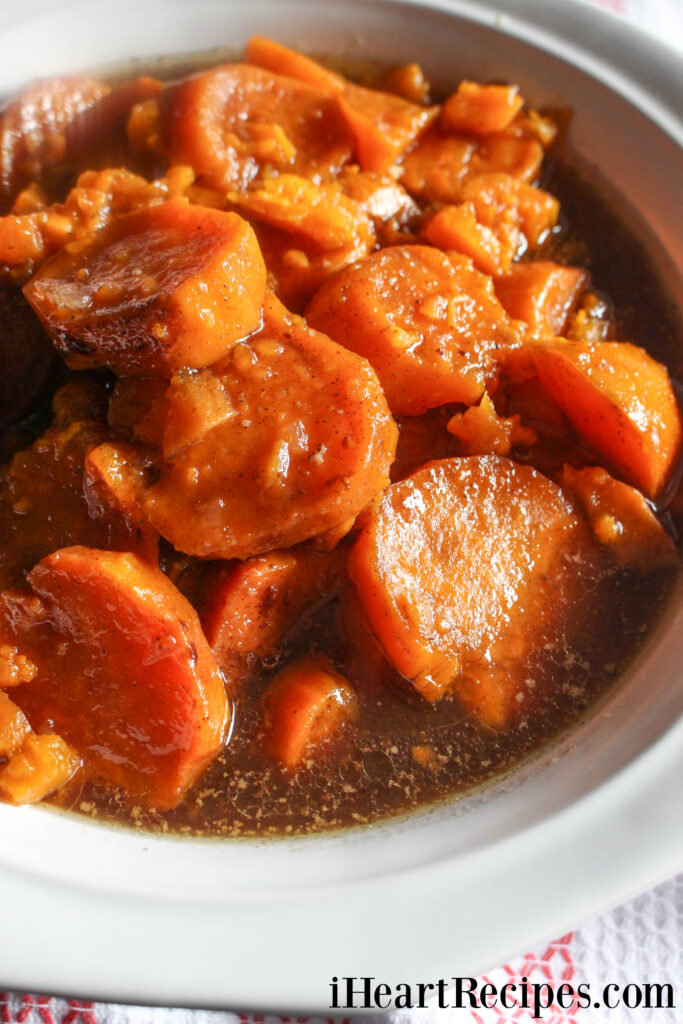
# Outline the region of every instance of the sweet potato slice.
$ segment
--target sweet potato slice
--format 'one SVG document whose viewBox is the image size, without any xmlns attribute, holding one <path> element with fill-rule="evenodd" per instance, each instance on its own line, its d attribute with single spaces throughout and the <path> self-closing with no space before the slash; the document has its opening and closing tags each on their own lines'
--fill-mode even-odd
<svg viewBox="0 0 683 1024">
<path fill-rule="evenodd" d="M 656 500 L 664 492 L 680 454 L 683 435 L 680 410 L 667 370 L 643 350 L 629 343 L 605 342 L 594 344 L 560 341 L 529 346 L 528 353 L 542 385 L 568 418 L 582 440 L 604 459 L 607 467 L 617 476 L 641 490 L 649 499 Z"/>
<path fill-rule="evenodd" d="M 469 260 L 455 252 L 446 254 L 425 246 L 395 246 L 380 251 L 342 271 L 323 285 L 306 310 L 306 320 L 314 327 L 370 361 L 377 372 L 393 412 L 415 414 L 448 402 L 474 403 L 479 399 L 494 365 L 495 350 L 519 345 L 519 332 L 495 298 L 490 280 L 473 269 Z"/>
<path fill-rule="evenodd" d="M 615 479 L 601 467 L 586 467 L 581 469 L 565 466 L 558 483 L 574 497 L 588 519 L 596 540 L 607 548 L 619 563 L 646 572 L 659 568 L 675 566 L 678 562 L 676 547 L 670 534 L 666 531 L 641 493 L 629 485 Z"/>
<path fill-rule="evenodd" d="M 0 760 L 10 757 L 20 749 L 32 731 L 27 719 L 21 710 L 4 691 L 0 691 Z"/>
<path fill-rule="evenodd" d="M 518 445 L 532 446 L 537 440 L 536 431 L 521 424 L 519 414 L 508 417 L 499 416 L 488 394 L 484 393 L 479 404 L 468 409 L 463 413 L 456 413 L 448 422 L 447 429 L 456 438 L 459 448 L 458 454 L 467 455 L 478 455 L 493 454 L 506 456 L 510 454 L 512 447 Z"/>
<path fill-rule="evenodd" d="M 229 64 L 192 76 L 168 87 L 162 98 L 162 127 L 171 163 L 189 163 L 206 184 L 219 189 L 244 189 L 259 172 L 268 167 L 309 177 L 326 177 L 336 172 L 350 158 L 353 142 L 333 94 L 310 85 L 245 64 Z"/>
<path fill-rule="evenodd" d="M 324 658 L 313 656 L 294 663 L 283 669 L 272 682 L 264 700 L 265 727 L 263 743 L 267 753 L 288 769 L 295 769 L 309 756 L 313 755 L 317 746 L 324 741 L 332 738 L 355 712 L 355 695 L 347 682 Z"/>
<path fill-rule="evenodd" d="M 287 75 L 337 96 L 340 110 L 355 141 L 356 155 L 361 168 L 382 174 L 411 146 L 430 123 L 438 116 L 439 107 L 429 108 L 388 93 L 359 86 L 332 72 L 306 57 L 279 44 L 260 37 L 252 37 L 247 45 L 244 58 L 249 62 L 279 74 Z"/>
<path fill-rule="evenodd" d="M 62 164 L 66 155 L 67 133 L 72 122 L 87 109 L 91 108 L 110 92 L 110 86 L 90 78 L 75 75 L 74 77 L 46 79 L 35 83 L 24 90 L 5 108 L 0 121 L 0 205 L 8 208 L 16 194 L 31 182 L 41 180 L 49 169 Z"/>
<path fill-rule="evenodd" d="M 27 577 L 43 608 L 36 613 L 7 594 L 4 599 L 2 628 L 14 630 L 39 669 L 29 684 L 13 689 L 13 696 L 37 732 L 47 720 L 83 758 L 86 778 L 102 780 L 123 788 L 130 798 L 148 806 L 173 807 L 223 745 L 230 716 L 224 681 L 200 627 L 195 611 L 160 570 L 132 554 L 75 547 L 61 549 L 41 561 Z"/>
<path fill-rule="evenodd" d="M 219 664 L 230 682 L 240 682 L 248 677 L 265 657 L 272 654 L 281 644 L 298 619 L 307 611 L 325 599 L 340 583 L 346 559 L 339 550 L 323 553 L 297 548 L 248 559 L 242 563 L 220 567 L 206 586 L 201 615 L 202 627 Z"/>
<path fill-rule="evenodd" d="M 459 86 L 456 92 L 447 99 L 441 113 L 441 124 L 445 130 L 478 134 L 487 134 L 501 131 L 508 127 L 514 118 L 522 109 L 524 101 L 516 85 L 482 85 L 465 79 Z"/>
<path fill-rule="evenodd" d="M 21 748 L 11 756 L 7 764 L 0 769 L 0 799 L 17 805 L 37 803 L 67 783 L 81 767 L 81 757 L 59 736 L 54 734 L 34 735 L 29 734 L 24 741 Z"/>
<path fill-rule="evenodd" d="M 349 570 L 370 625 L 392 664 L 429 701 L 453 692 L 488 725 L 505 726 L 513 717 L 520 685 L 518 669 L 533 648 L 563 616 L 581 578 L 592 566 L 594 549 L 590 533 L 570 501 L 556 485 L 529 468 L 494 455 L 432 462 L 392 488 L 350 552 Z"/>
<path fill-rule="evenodd" d="M 265 268 L 253 231 L 243 219 L 234 214 L 192 206 L 184 199 L 180 198 L 119 218 L 91 243 L 54 256 L 26 286 L 25 293 L 70 366 L 79 369 L 107 366 L 123 376 L 167 376 L 180 366 L 201 367 L 221 358 L 234 342 L 259 328 L 265 285 Z"/>
<path fill-rule="evenodd" d="M 226 359 L 208 370 L 236 413 L 198 438 L 193 423 L 184 441 L 176 428 L 173 447 L 157 466 L 158 478 L 143 495 L 143 510 L 154 527 L 180 551 L 204 557 L 241 558 L 292 545 L 331 530 L 347 533 L 359 513 L 385 488 L 396 445 L 396 431 L 377 378 L 368 363 L 313 331 L 271 297 L 265 303 L 263 332 L 234 347 Z M 186 385 L 197 389 L 196 403 L 201 404 L 208 379 L 205 374 L 188 378 Z M 174 422 L 173 389 L 167 393 L 167 422 Z"/>
<path fill-rule="evenodd" d="M 571 311 L 578 302 L 581 294 L 589 285 L 590 279 L 587 272 L 578 268 L 564 266 L 548 261 L 520 263 L 513 267 L 503 276 L 497 277 L 495 281 L 495 293 L 510 316 L 526 322 L 533 333 L 539 335 L 563 335 Z"/>
</svg>

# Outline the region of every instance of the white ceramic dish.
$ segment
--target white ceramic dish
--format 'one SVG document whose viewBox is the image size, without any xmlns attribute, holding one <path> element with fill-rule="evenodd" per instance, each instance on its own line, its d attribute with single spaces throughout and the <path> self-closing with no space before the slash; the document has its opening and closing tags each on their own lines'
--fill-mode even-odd
<svg viewBox="0 0 683 1024">
<path fill-rule="evenodd" d="M 124 1001 L 269 1009 L 326 1010 L 331 975 L 372 975 L 387 982 L 423 981 L 478 972 L 538 943 L 683 868 L 683 697 L 680 636 L 683 623 L 683 588 L 627 678 L 585 725 L 513 779 L 479 796 L 411 819 L 344 835 L 271 843 L 166 840 L 104 828 L 44 811 L 0 808 L 0 987 L 67 993 Z M 368 0 L 98 0 L 25 3 L 3 13 L 5 27 L 0 35 L 0 94 L 33 77 L 141 57 L 241 45 L 254 30 L 315 51 L 399 61 L 418 60 L 443 80 L 491 76 L 518 81 L 530 100 L 574 108 L 573 145 L 637 205 L 659 247 L 662 271 L 678 291 L 683 267 L 680 174 L 682 64 L 672 52 L 591 6 L 530 0 L 500 2 Z"/>
</svg>

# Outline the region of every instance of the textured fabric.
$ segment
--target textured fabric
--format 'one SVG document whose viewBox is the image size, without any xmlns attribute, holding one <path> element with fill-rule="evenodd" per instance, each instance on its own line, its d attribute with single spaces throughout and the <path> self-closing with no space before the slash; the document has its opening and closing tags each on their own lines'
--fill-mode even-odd
<svg viewBox="0 0 683 1024">
<path fill-rule="evenodd" d="M 628 984 L 671 983 L 678 999 L 683 1001 L 683 874 L 550 943 L 546 949 L 519 956 L 480 979 L 481 983 L 489 981 L 499 989 L 506 983 L 551 984 L 555 990 L 563 983 L 590 985 L 592 995 L 600 994 L 606 984 L 618 985 L 621 992 Z M 331 1018 L 268 1016 L 195 1010 L 150 1008 L 86 1002 L 0 991 L 0 1024 L 205 1024 L 329 1024 Z M 515 1024 L 534 1024 L 533 1010 L 475 1009 L 429 1009 L 353 1019 L 358 1024 Z M 632 20 L 683 50 L 683 0 L 593 0 Z M 683 1024 L 683 1005 L 672 1010 L 618 1007 L 611 1010 L 575 1007 L 564 1010 L 546 1009 L 541 1020 L 548 1024 Z M 546 0 L 554 4 L 563 0 Z"/>
</svg>

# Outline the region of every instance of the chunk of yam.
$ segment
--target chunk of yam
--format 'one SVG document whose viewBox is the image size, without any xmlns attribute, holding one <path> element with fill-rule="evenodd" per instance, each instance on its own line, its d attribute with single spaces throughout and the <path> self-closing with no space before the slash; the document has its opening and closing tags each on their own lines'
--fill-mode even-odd
<svg viewBox="0 0 683 1024">
<path fill-rule="evenodd" d="M 490 280 L 474 270 L 469 260 L 457 253 L 446 254 L 425 246 L 393 246 L 341 271 L 323 285 L 306 309 L 306 320 L 314 327 L 370 361 L 377 373 L 393 412 L 415 414 L 449 402 L 475 403 L 481 395 L 487 378 L 492 374 L 497 351 L 520 344 L 518 331 L 495 298 Z"/>
<path fill-rule="evenodd" d="M 447 99 L 441 112 L 440 123 L 444 130 L 480 134 L 487 134 L 504 130 L 521 110 L 525 102 L 516 85 L 482 85 L 465 79 L 460 84 L 456 92 Z"/>
<path fill-rule="evenodd" d="M 31 729 L 27 719 L 21 710 L 4 691 L 0 691 L 0 760 L 8 758 L 21 749 L 27 738 L 31 734 Z"/>
<path fill-rule="evenodd" d="M 355 697 L 352 689 L 344 678 L 324 658 L 313 656 L 294 663 L 281 670 L 271 684 L 264 700 L 265 725 L 263 743 L 266 752 L 288 769 L 295 769 L 324 741 L 331 739 L 355 712 Z"/>
<path fill-rule="evenodd" d="M 680 409 L 666 368 L 641 349 L 629 343 L 605 342 L 594 344 L 557 340 L 551 343 L 528 346 L 528 354 L 542 385 L 567 417 L 585 444 L 589 445 L 605 462 L 606 467 L 618 477 L 635 486 L 652 500 L 658 499 L 665 490 L 680 454 L 683 435 Z"/>
<path fill-rule="evenodd" d="M 588 273 L 580 268 L 564 266 L 548 261 L 515 264 L 504 276 L 497 277 L 495 281 L 495 293 L 510 316 L 526 323 L 534 335 L 562 335 L 570 315 L 577 304 L 582 293 L 589 285 L 590 279 Z"/>
<path fill-rule="evenodd" d="M 59 550 L 41 561 L 27 577 L 46 608 L 46 622 L 23 631 L 23 642 L 38 666 L 38 675 L 27 685 L 12 691 L 32 725 L 50 720 L 58 732 L 83 757 L 86 777 L 118 785 L 136 802 L 161 808 L 174 807 L 204 768 L 222 748 L 231 714 L 222 676 L 201 629 L 196 612 L 160 570 L 132 554 L 73 547 Z M 21 632 L 21 615 L 9 615 L 6 600 L 4 618 Z"/>
<path fill-rule="evenodd" d="M 343 526 L 347 533 L 357 515 L 386 487 L 396 444 L 396 431 L 375 373 L 367 362 L 311 330 L 271 296 L 265 307 L 263 332 L 234 347 L 226 359 L 211 369 L 236 414 L 158 465 L 158 480 L 146 490 L 142 505 L 153 526 L 180 551 L 202 557 L 241 558 L 292 545 Z M 207 382 L 204 375 L 195 376 L 198 404 Z M 171 391 L 167 417 L 172 423 L 175 412 Z"/>
<path fill-rule="evenodd" d="M 81 758 L 60 736 L 53 734 L 45 735 L 28 735 L 22 745 L 21 749 L 12 755 L 6 765 L 0 769 L 0 798 L 15 805 L 32 804 L 40 801 L 67 783 L 81 767 Z"/>
<path fill-rule="evenodd" d="M 557 483 L 575 498 L 588 520 L 596 540 L 608 549 L 620 564 L 633 567 L 643 572 L 674 566 L 678 563 L 678 555 L 672 538 L 657 518 L 649 504 L 640 492 L 629 485 L 615 479 L 601 467 L 587 467 L 579 469 L 566 465 Z"/>
<path fill-rule="evenodd" d="M 560 488 L 533 470 L 495 455 L 434 461 L 391 488 L 370 524 L 364 530 L 350 552 L 349 570 L 370 625 L 394 667 L 428 700 L 435 700 L 452 691 L 485 722 L 502 727 L 514 718 L 519 679 L 516 668 L 547 632 L 557 626 L 576 594 L 579 579 L 591 571 L 594 549 L 588 528 Z"/>
<path fill-rule="evenodd" d="M 247 64 L 229 64 L 187 78 L 168 87 L 162 98 L 162 129 L 171 162 L 190 164 L 206 184 L 216 188 L 242 190 L 266 167 L 310 177 L 333 175 L 349 158 L 354 144 L 334 96 L 325 90 Z"/>
<path fill-rule="evenodd" d="M 448 421 L 447 428 L 459 443 L 459 455 L 479 455 L 494 454 L 504 456 L 509 455 L 513 447 L 518 445 L 531 446 L 538 440 L 534 430 L 521 424 L 519 414 L 508 417 L 499 416 L 489 395 L 485 392 L 479 404 L 468 409 L 463 413 L 457 413 Z"/>
<path fill-rule="evenodd" d="M 191 206 L 184 198 L 177 199 L 119 218 L 93 241 L 70 252 L 60 252 L 49 261 L 25 288 L 25 293 L 69 365 L 78 370 L 106 366 L 122 376 L 165 377 L 181 366 L 202 367 L 219 359 L 236 341 L 259 328 L 267 274 L 255 235 L 247 223 L 235 214 Z"/>
<path fill-rule="evenodd" d="M 241 682 L 253 672 L 264 658 L 276 651 L 304 613 L 324 600 L 340 584 L 346 558 L 339 549 L 321 553 L 299 548 L 272 552 L 236 564 L 218 568 L 206 587 L 202 605 L 201 622 L 208 641 L 226 677 L 232 682 Z"/>
</svg>

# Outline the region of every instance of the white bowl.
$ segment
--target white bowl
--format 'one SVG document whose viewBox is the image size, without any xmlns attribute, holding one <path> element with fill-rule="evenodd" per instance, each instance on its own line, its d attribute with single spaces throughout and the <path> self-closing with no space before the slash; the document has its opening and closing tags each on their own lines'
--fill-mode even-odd
<svg viewBox="0 0 683 1024">
<path fill-rule="evenodd" d="M 42 810 L 0 807 L 0 986 L 125 1001 L 309 1011 L 327 1009 L 332 975 L 370 975 L 390 983 L 475 974 L 567 929 L 683 868 L 683 740 L 680 633 L 683 611 L 681 589 L 626 678 L 586 723 L 527 768 L 489 790 L 429 813 L 350 833 L 290 841 L 186 841 L 125 832 Z M 462 0 L 407 3 L 394 0 L 102 0 L 25 3 L 3 13 L 5 24 L 0 40 L 0 94 L 33 77 L 146 56 L 241 45 L 255 31 L 316 52 L 422 62 L 431 73 L 454 84 L 462 75 L 513 79 L 533 102 L 572 106 L 574 147 L 636 205 L 658 245 L 661 271 L 678 290 L 683 262 L 680 175 L 682 65 L 674 53 L 597 9 L 580 4 L 522 0 L 500 4 Z"/>
</svg>

